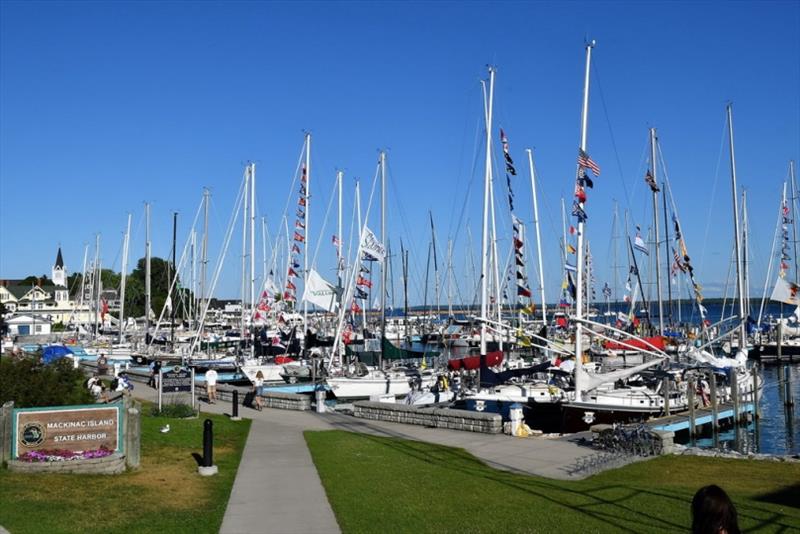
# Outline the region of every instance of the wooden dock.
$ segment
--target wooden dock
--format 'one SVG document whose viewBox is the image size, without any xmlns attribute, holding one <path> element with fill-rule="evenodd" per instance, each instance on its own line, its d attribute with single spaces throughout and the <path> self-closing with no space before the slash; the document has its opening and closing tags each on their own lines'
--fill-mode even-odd
<svg viewBox="0 0 800 534">
<path fill-rule="evenodd" d="M 646 424 L 653 430 L 657 430 L 677 432 L 682 431 L 688 431 L 690 426 L 690 413 L 687 411 L 674 415 L 661 417 L 649 420 Z M 717 426 L 733 424 L 734 412 L 734 407 L 732 403 L 720 403 L 717 408 Z M 694 412 L 695 418 L 695 428 L 706 425 L 711 424 L 713 420 L 713 412 L 711 407 L 697 408 Z M 743 402 L 739 407 L 740 419 L 754 413 L 754 406 L 752 402 Z"/>
</svg>

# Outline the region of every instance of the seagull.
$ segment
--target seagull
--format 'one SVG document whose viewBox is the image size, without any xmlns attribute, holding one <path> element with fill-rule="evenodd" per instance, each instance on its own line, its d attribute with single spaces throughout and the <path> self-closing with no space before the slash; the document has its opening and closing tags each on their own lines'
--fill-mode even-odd
<svg viewBox="0 0 800 534">
<path fill-rule="evenodd" d="M 166 433 L 170 431 L 170 427 L 168 423 L 167 425 L 166 425 L 160 429 L 161 434 L 162 433 Z"/>
</svg>

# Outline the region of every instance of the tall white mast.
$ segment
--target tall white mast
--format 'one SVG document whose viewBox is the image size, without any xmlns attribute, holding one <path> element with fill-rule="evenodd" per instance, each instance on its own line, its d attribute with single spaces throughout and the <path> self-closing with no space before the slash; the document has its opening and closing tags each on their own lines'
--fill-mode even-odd
<svg viewBox="0 0 800 534">
<path fill-rule="evenodd" d="M 310 192 L 311 170 L 311 161 L 310 157 L 311 151 L 311 134 L 306 132 L 306 143 L 305 166 L 306 175 L 305 192 L 305 226 L 304 251 L 303 255 L 304 259 L 304 290 L 309 276 L 308 261 L 308 247 L 310 239 Z M 308 317 L 308 302 L 305 298 L 303 301 L 304 327 L 304 348 L 307 348 L 307 334 L 309 330 Z"/>
<path fill-rule="evenodd" d="M 342 228 L 342 191 L 343 173 L 340 169 L 337 173 L 338 210 L 337 223 L 337 271 L 338 285 L 340 289 L 343 289 L 343 282 L 344 274 L 343 270 L 344 266 L 344 261 L 342 255 L 342 245 L 343 241 Z M 341 301 L 341 294 L 340 297 L 340 306 L 345 305 Z"/>
<path fill-rule="evenodd" d="M 250 195 L 250 306 L 249 315 L 251 326 L 254 335 L 253 320 L 256 308 L 255 295 L 256 270 L 255 267 L 255 221 L 256 217 L 255 210 L 256 182 L 255 163 L 250 163 L 250 178 L 251 182 Z M 248 336 L 250 339 L 250 356 L 254 358 L 254 352 L 255 348 L 252 336 Z"/>
<path fill-rule="evenodd" d="M 209 200 L 210 192 L 206 187 L 203 194 L 204 198 L 204 226 L 202 247 L 201 254 L 201 272 L 199 284 L 199 294 L 200 303 L 198 311 L 205 309 L 206 288 L 207 276 L 208 252 L 208 234 L 209 212 Z M 202 332 L 198 332 L 198 336 L 202 334 Z"/>
<path fill-rule="evenodd" d="M 585 224 L 583 218 L 579 218 L 577 230 L 577 256 L 576 265 L 577 269 L 576 292 L 576 307 L 575 314 L 576 318 L 575 349 L 576 358 L 575 367 L 575 400 L 580 401 L 583 391 L 583 373 L 582 360 L 583 350 L 582 333 L 583 305 L 584 247 L 584 230 Z M 594 40 L 586 44 L 586 59 L 583 104 L 581 126 L 581 140 L 580 149 L 585 152 L 587 145 L 589 90 L 591 55 L 595 42 Z M 576 175 L 580 176 L 581 168 L 579 164 Z M 583 203 L 580 203 L 580 208 L 583 209 Z"/>
<path fill-rule="evenodd" d="M 248 250 L 247 243 L 248 211 L 249 207 L 248 202 L 248 197 L 250 185 L 250 169 L 249 165 L 245 172 L 244 194 L 242 204 L 242 245 L 241 268 L 241 288 L 240 333 L 240 341 L 245 342 L 246 315 L 247 313 L 246 299 L 247 289 L 247 252 Z"/>
<path fill-rule="evenodd" d="M 491 168 L 491 153 L 493 94 L 494 87 L 495 69 L 489 66 L 489 80 L 488 97 L 485 101 L 486 147 L 485 162 L 483 218 L 482 224 L 481 275 L 481 311 L 480 354 L 483 359 L 487 353 L 487 322 L 489 318 L 487 308 L 488 302 L 488 263 L 489 245 L 488 226 L 490 194 Z M 485 82 L 482 82 L 484 87 L 485 94 Z"/>
<path fill-rule="evenodd" d="M 119 336 L 118 340 L 121 344 L 124 339 L 125 320 L 124 316 L 126 283 L 128 264 L 129 243 L 131 224 L 131 214 L 128 213 L 127 227 L 124 239 L 123 248 L 122 268 L 121 277 L 120 303 L 119 320 Z"/>
<path fill-rule="evenodd" d="M 652 192 L 653 210 L 653 226 L 655 234 L 655 266 L 657 290 L 659 321 L 659 335 L 663 335 L 664 328 L 663 313 L 663 306 L 660 265 L 659 229 L 657 192 L 657 188 L 651 188 Z M 656 128 L 650 128 L 649 132 L 650 140 L 651 160 L 653 184 L 657 184 L 656 142 Z"/>
<path fill-rule="evenodd" d="M 495 203 L 493 189 L 493 177 L 490 167 L 490 202 L 491 224 L 491 251 L 493 271 L 496 310 L 498 327 L 497 329 L 499 342 L 499 350 L 503 350 L 503 339 L 504 335 L 502 329 L 502 287 L 503 280 L 500 276 L 499 265 L 500 261 L 497 249 L 496 221 L 495 214 Z"/>
<path fill-rule="evenodd" d="M 94 266 L 94 281 L 93 285 L 94 293 L 94 309 L 95 327 L 94 334 L 95 340 L 99 335 L 100 311 L 101 276 L 100 255 L 100 236 L 99 232 L 96 236 L 96 250 Z"/>
<path fill-rule="evenodd" d="M 192 299 L 187 299 L 189 307 L 189 320 L 190 330 L 194 326 L 193 322 L 195 318 L 196 306 L 196 274 L 196 231 L 194 226 L 191 231 L 191 262 L 190 275 L 191 277 L 189 286 L 192 292 Z"/>
<path fill-rule="evenodd" d="M 737 283 L 739 295 L 740 329 L 740 338 L 738 347 L 740 351 L 746 351 L 747 340 L 745 323 L 746 319 L 745 305 L 744 300 L 745 296 L 742 263 L 741 239 L 739 213 L 737 187 L 733 127 L 732 120 L 732 105 L 728 103 L 727 110 L 729 137 L 730 160 L 731 170 L 731 181 L 733 205 L 735 244 Z"/>
<path fill-rule="evenodd" d="M 526 149 L 528 156 L 531 181 L 532 199 L 533 203 L 534 225 L 536 234 L 539 280 L 539 289 L 541 297 L 542 317 L 544 323 L 547 324 L 545 289 L 543 267 L 542 247 L 540 233 L 540 225 L 539 221 L 535 171 L 533 162 L 532 149 Z"/>
<path fill-rule="evenodd" d="M 794 272 L 794 280 L 796 284 L 800 279 L 800 272 L 798 269 L 798 263 L 800 260 L 798 257 L 797 248 L 797 193 L 794 164 L 794 160 L 790 160 L 789 165 L 789 169 L 792 197 L 791 206 L 792 224 L 793 240 Z"/>
<path fill-rule="evenodd" d="M 146 234 L 145 277 L 145 342 L 149 345 L 146 338 L 149 333 L 150 325 L 151 293 L 151 252 L 150 229 L 150 204 L 145 202 Z"/>
<path fill-rule="evenodd" d="M 381 263 L 381 293 L 380 297 L 381 309 L 380 329 L 381 333 L 381 339 L 378 368 L 383 369 L 383 340 L 386 335 L 385 311 L 386 307 L 387 283 L 387 267 L 388 257 L 385 257 Z M 381 240 L 385 247 L 387 242 L 386 237 L 386 152 L 382 150 L 380 154 L 381 192 Z"/>
<path fill-rule="evenodd" d="M 83 321 L 80 314 L 84 313 L 84 304 L 86 284 L 87 270 L 88 252 L 89 246 L 87 242 L 84 249 L 83 268 L 82 272 L 80 296 L 78 308 L 79 311 L 78 316 L 78 322 L 80 325 Z"/>
</svg>

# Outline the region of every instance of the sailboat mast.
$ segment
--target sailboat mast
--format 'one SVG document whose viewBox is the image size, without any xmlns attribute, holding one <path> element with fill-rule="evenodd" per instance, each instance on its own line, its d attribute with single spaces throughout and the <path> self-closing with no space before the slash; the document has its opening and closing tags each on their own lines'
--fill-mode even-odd
<svg viewBox="0 0 800 534">
<path fill-rule="evenodd" d="M 146 234 L 146 244 L 145 267 L 145 339 L 149 335 L 150 325 L 151 295 L 151 251 L 150 228 L 150 204 L 145 202 Z"/>
<path fill-rule="evenodd" d="M 175 315 L 177 304 L 177 299 L 173 298 L 173 289 L 176 285 L 172 280 L 177 280 L 176 244 L 177 232 L 177 219 L 178 213 L 174 211 L 173 216 L 172 255 L 172 278 L 167 299 L 170 304 L 170 315 L 171 343 L 174 351 L 175 341 Z"/>
<path fill-rule="evenodd" d="M 343 287 L 343 282 L 344 272 L 343 274 L 344 263 L 342 255 L 343 238 L 342 229 L 342 202 L 343 198 L 342 193 L 343 171 L 337 171 L 337 182 L 338 204 L 337 233 L 337 270 L 338 286 L 341 290 Z"/>
<path fill-rule="evenodd" d="M 387 266 L 388 258 L 385 257 L 380 263 L 381 269 L 381 293 L 380 297 L 381 309 L 380 325 L 381 337 L 378 366 L 379 370 L 383 368 L 383 341 L 386 336 L 386 325 L 385 316 L 387 287 Z M 386 235 L 386 155 L 385 151 L 380 151 L 381 194 L 381 243 L 387 244 Z"/>
<path fill-rule="evenodd" d="M 434 270 L 434 275 L 435 295 L 437 318 L 440 313 L 440 291 L 437 253 L 435 228 L 431 209 L 429 210 L 429 214 L 431 229 L 431 237 L 433 258 Z"/>
<path fill-rule="evenodd" d="M 250 171 L 249 164 L 245 172 L 244 194 L 242 204 L 242 244 L 241 267 L 241 281 L 240 332 L 240 352 L 246 348 L 245 333 L 246 322 L 245 321 L 246 313 L 247 261 L 247 253 L 248 249 L 247 244 L 248 210 L 248 197 L 250 182 Z"/>
<path fill-rule="evenodd" d="M 663 335 L 664 330 L 663 309 L 660 263 L 659 230 L 658 207 L 658 187 L 652 187 L 653 217 L 653 226 L 655 235 L 654 239 L 655 247 L 655 266 L 658 304 L 659 320 L 659 335 Z M 652 175 L 653 183 L 657 185 L 656 142 L 656 128 L 650 128 L 650 144 Z"/>
<path fill-rule="evenodd" d="M 249 316 L 252 329 L 256 306 L 255 293 L 256 270 L 255 267 L 255 222 L 256 218 L 255 209 L 256 182 L 255 163 L 250 163 L 250 170 L 251 189 L 250 194 L 250 305 Z M 250 339 L 250 357 L 253 358 L 255 349 L 254 342 L 251 335 L 247 335 Z"/>
<path fill-rule="evenodd" d="M 583 326 L 580 322 L 583 318 L 583 308 L 584 302 L 583 298 L 584 254 L 584 229 L 585 223 L 582 217 L 578 219 L 577 238 L 577 254 L 576 265 L 577 269 L 576 282 L 577 292 L 576 290 L 575 314 L 576 318 L 575 349 L 576 360 L 575 365 L 575 399 L 580 401 L 583 391 L 583 372 L 582 365 L 583 345 L 582 334 Z M 587 146 L 588 108 L 589 102 L 589 90 L 591 55 L 595 40 L 586 44 L 586 59 L 583 102 L 581 126 L 581 140 L 580 149 L 585 153 Z M 581 169 L 579 164 L 575 175 L 580 175 Z M 583 202 L 579 207 L 583 210 Z"/>
<path fill-rule="evenodd" d="M 748 316 L 750 315 L 750 286 L 749 282 L 750 278 L 749 274 L 750 268 L 749 255 L 748 251 L 749 245 L 748 235 L 749 229 L 749 223 L 747 205 L 747 194 L 746 190 L 742 190 L 742 248 L 743 260 L 745 297 L 746 309 Z"/>
<path fill-rule="evenodd" d="M 311 170 L 311 147 L 312 139 L 310 133 L 306 133 L 305 173 L 306 173 L 305 193 L 304 197 L 305 201 L 305 233 L 303 257 L 304 259 L 304 291 L 309 276 L 308 259 L 308 248 L 310 237 L 310 192 Z M 304 343 L 303 341 L 304 353 L 307 351 L 308 334 L 309 330 L 308 317 L 308 301 L 304 298 L 303 305 Z"/>
<path fill-rule="evenodd" d="M 206 188 L 203 193 L 204 197 L 204 226 L 201 256 L 201 269 L 199 293 L 200 298 L 198 311 L 205 309 L 206 286 L 207 274 L 208 252 L 208 234 L 209 212 L 209 190 Z M 202 335 L 202 332 L 197 333 Z"/>
<path fill-rule="evenodd" d="M 796 210 L 797 204 L 797 198 L 796 193 L 797 189 L 796 185 L 794 165 L 794 161 L 790 160 L 789 165 L 791 189 L 792 193 L 792 204 L 791 204 L 793 240 L 794 256 L 794 263 L 795 267 L 794 278 L 796 284 L 800 279 L 800 272 L 798 272 L 797 234 L 797 214 Z"/>
<path fill-rule="evenodd" d="M 744 300 L 745 296 L 744 289 L 744 280 L 742 266 L 742 260 L 741 241 L 737 187 L 733 126 L 732 121 L 732 105 L 728 103 L 727 108 L 731 173 L 731 180 L 733 207 L 735 246 L 737 281 L 739 296 L 740 328 L 740 333 L 739 350 L 744 351 L 747 344 L 745 318 L 746 320 Z"/>
<path fill-rule="evenodd" d="M 100 236 L 99 232 L 96 236 L 96 250 L 94 266 L 94 298 L 95 302 L 94 306 L 95 310 L 94 317 L 95 315 L 95 340 L 99 335 L 100 311 L 101 276 L 100 255 Z"/>
<path fill-rule="evenodd" d="M 488 292 L 488 256 L 489 252 L 488 229 L 491 171 L 491 144 L 493 96 L 495 73 L 494 67 L 489 66 L 489 79 L 488 98 L 485 102 L 486 143 L 484 187 L 484 198 L 482 227 L 481 270 L 480 276 L 481 282 L 481 311 L 480 354 L 483 359 L 487 355 L 487 348 Z M 485 82 L 482 81 L 485 93 Z"/>
<path fill-rule="evenodd" d="M 122 265 L 120 299 L 119 324 L 119 336 L 118 340 L 121 344 L 124 339 L 124 315 L 126 287 L 126 283 L 128 264 L 129 247 L 131 223 L 132 214 L 128 213 L 127 227 L 124 239 Z"/>
<path fill-rule="evenodd" d="M 447 278 L 447 288 L 448 310 L 448 317 L 453 317 L 452 292 L 452 275 L 453 271 L 452 260 L 452 241 L 451 238 L 448 242 L 448 255 Z"/>
<path fill-rule="evenodd" d="M 535 171 L 533 162 L 532 149 L 526 149 L 528 156 L 529 166 L 531 181 L 532 198 L 533 202 L 534 226 L 536 234 L 537 246 L 537 251 L 539 278 L 539 289 L 541 297 L 542 319 L 545 324 L 547 323 L 546 304 L 543 266 L 542 247 L 540 233 L 540 226 L 539 221 Z"/>
</svg>

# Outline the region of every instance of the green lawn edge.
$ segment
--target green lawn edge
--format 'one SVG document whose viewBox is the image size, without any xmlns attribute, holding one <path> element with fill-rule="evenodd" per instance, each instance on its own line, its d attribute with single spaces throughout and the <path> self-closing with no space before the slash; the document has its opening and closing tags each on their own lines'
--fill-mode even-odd
<svg viewBox="0 0 800 534">
<path fill-rule="evenodd" d="M 192 420 L 150 416 L 151 408 L 146 402 L 142 411 L 141 468 L 116 475 L 22 474 L 0 469 L 0 524 L 14 534 L 119 532 L 134 533 L 217 533 L 221 525 L 251 425 L 249 418 L 235 423 L 222 415 L 204 414 Z M 219 467 L 219 474 L 210 478 L 197 475 L 197 462 L 193 454 L 202 455 L 203 424 L 206 418 L 214 422 L 214 463 Z M 169 432 L 163 434 L 160 430 L 166 423 L 171 427 Z"/>
<path fill-rule="evenodd" d="M 783 532 L 800 530 L 800 464 L 796 463 L 669 455 L 607 471 L 581 481 L 562 481 L 524 475 L 493 469 L 463 450 L 427 443 L 333 430 L 329 431 L 306 431 L 304 435 L 336 518 L 344 533 L 384 532 L 686 532 L 690 530 L 690 501 L 696 490 L 714 482 L 727 490 L 737 507 L 741 526 L 745 532 Z"/>
</svg>

